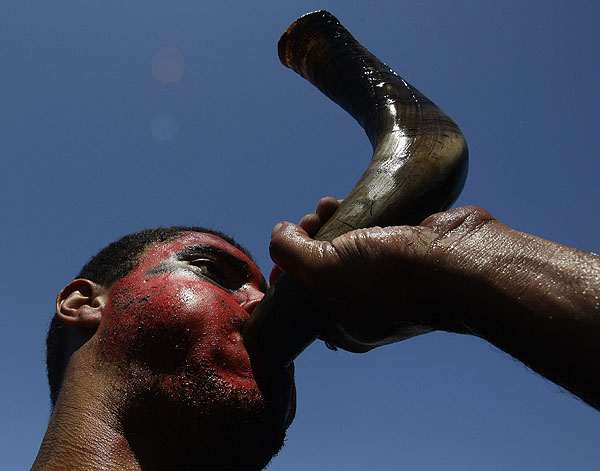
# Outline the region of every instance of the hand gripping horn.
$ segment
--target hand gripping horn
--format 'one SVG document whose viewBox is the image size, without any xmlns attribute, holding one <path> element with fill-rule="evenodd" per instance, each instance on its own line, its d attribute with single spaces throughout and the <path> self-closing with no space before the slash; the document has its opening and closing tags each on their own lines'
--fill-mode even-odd
<svg viewBox="0 0 600 471">
<path fill-rule="evenodd" d="M 374 149 L 370 165 L 353 189 L 330 219 L 314 238 L 329 241 L 356 228 L 405 224 L 417 224 L 430 214 L 444 210 L 458 197 L 467 176 L 468 154 L 466 142 L 458 126 L 432 102 L 357 42 L 332 14 L 325 11 L 318 11 L 301 16 L 288 28 L 279 41 L 279 55 L 281 62 L 309 81 L 353 116 L 364 129 Z M 269 366 L 286 366 L 321 334 L 323 322 L 318 297 L 306 292 L 296 281 L 283 274 L 269 290 L 244 327 L 244 342 L 252 360 Z"/>
</svg>

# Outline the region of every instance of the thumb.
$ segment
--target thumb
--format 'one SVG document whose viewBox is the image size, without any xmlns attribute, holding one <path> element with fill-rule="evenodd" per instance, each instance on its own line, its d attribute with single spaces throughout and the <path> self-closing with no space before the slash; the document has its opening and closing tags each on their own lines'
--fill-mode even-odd
<svg viewBox="0 0 600 471">
<path fill-rule="evenodd" d="M 319 279 L 323 277 L 336 262 L 338 258 L 335 250 L 329 242 L 313 240 L 306 231 L 299 226 L 290 222 L 280 222 L 273 228 L 270 245 L 270 254 L 273 261 L 282 271 L 311 287 L 319 287 Z"/>
</svg>

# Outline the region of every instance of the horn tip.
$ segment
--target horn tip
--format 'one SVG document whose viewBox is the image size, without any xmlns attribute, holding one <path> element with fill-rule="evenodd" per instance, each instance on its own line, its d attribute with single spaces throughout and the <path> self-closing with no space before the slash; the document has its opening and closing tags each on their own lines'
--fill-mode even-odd
<svg viewBox="0 0 600 471">
<path fill-rule="evenodd" d="M 282 35 L 278 43 L 278 53 L 281 64 L 296 71 L 298 61 L 296 57 L 299 55 L 305 55 L 310 46 L 311 32 L 317 32 L 324 29 L 331 29 L 332 27 L 342 27 L 338 19 L 332 14 L 326 10 L 322 9 L 304 14 L 295 20 Z"/>
</svg>

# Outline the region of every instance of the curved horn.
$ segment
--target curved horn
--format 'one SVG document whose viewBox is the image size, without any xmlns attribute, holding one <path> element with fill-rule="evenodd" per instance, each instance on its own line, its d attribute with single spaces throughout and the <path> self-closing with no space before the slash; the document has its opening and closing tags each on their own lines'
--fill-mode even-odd
<svg viewBox="0 0 600 471">
<path fill-rule="evenodd" d="M 374 150 L 370 165 L 354 188 L 344 200 L 336 212 L 317 234 L 316 239 L 329 240 L 357 228 L 403 224 L 417 224 L 430 214 L 446 209 L 458 196 L 466 179 L 468 156 L 466 142 L 458 126 L 433 103 L 357 42 L 333 15 L 324 10 L 303 15 L 291 25 L 279 40 L 279 56 L 283 64 L 300 74 L 352 115 L 366 131 Z M 321 333 L 321 320 L 317 299 L 306 292 L 293 280 L 283 274 L 257 307 L 244 328 L 244 341 L 252 359 L 275 366 L 286 366 Z"/>
</svg>

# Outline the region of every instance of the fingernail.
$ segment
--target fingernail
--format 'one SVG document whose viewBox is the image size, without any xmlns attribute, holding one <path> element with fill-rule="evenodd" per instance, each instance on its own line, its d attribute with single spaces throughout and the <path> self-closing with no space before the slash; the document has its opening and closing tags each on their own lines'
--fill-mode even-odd
<svg viewBox="0 0 600 471">
<path fill-rule="evenodd" d="M 279 222 L 274 226 L 272 230 L 271 237 L 273 237 L 280 231 L 283 226 L 283 222 Z"/>
</svg>

